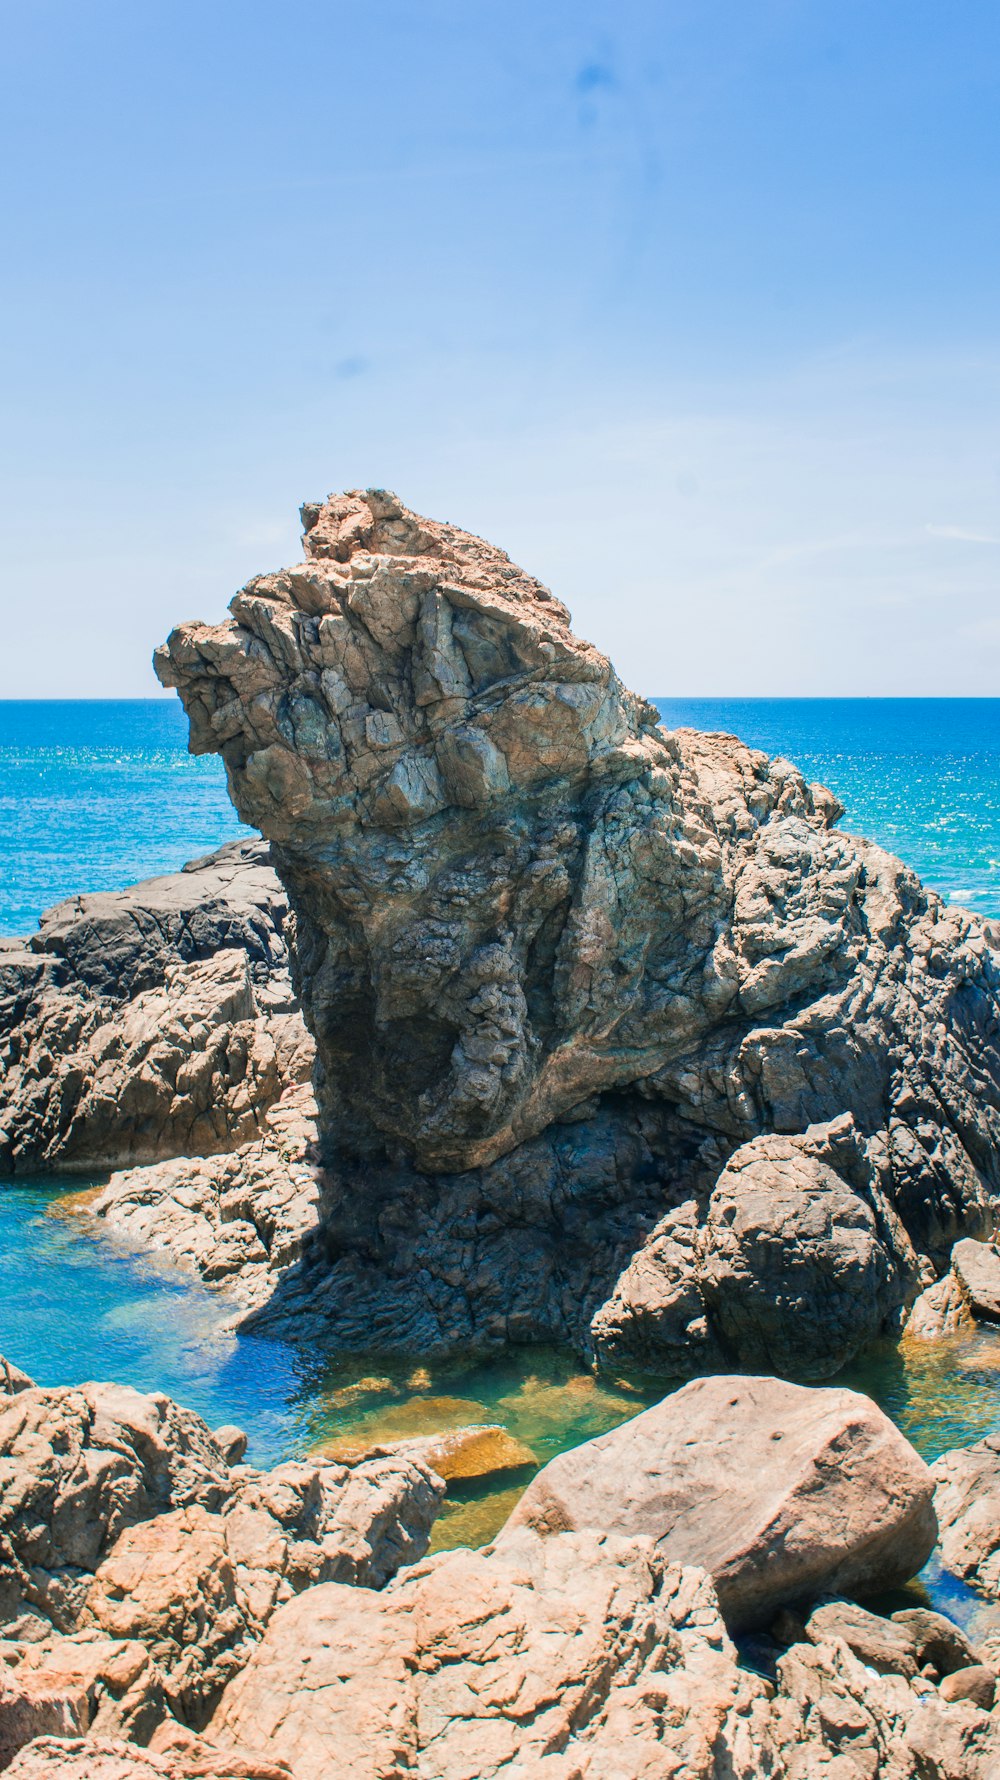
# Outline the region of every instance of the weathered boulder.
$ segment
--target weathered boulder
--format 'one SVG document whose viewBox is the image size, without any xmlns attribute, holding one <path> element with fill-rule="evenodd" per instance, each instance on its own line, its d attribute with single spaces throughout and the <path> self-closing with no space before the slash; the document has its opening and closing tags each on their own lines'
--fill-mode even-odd
<svg viewBox="0 0 1000 1780">
<path fill-rule="evenodd" d="M 935 1507 L 939 1523 L 942 1557 L 947 1566 L 986 1594 L 1000 1600 L 1000 1434 L 992 1434 L 973 1445 L 944 1453 L 931 1467 Z"/>
<path fill-rule="evenodd" d="M 806 1623 L 807 1636 L 815 1645 L 841 1639 L 861 1661 L 881 1674 L 896 1674 L 911 1679 L 917 1674 L 916 1641 L 905 1627 L 865 1610 L 852 1602 L 834 1601 L 821 1604 L 812 1611 Z"/>
<path fill-rule="evenodd" d="M 918 1297 L 907 1320 L 906 1333 L 910 1338 L 931 1339 L 971 1329 L 979 1321 L 1000 1323 L 1000 1251 L 991 1243 L 965 1238 L 952 1248 L 949 1271 Z"/>
<path fill-rule="evenodd" d="M 979 1654 L 966 1635 L 957 1625 L 945 1616 L 928 1608 L 910 1608 L 896 1611 L 891 1616 L 892 1622 L 902 1628 L 912 1643 L 918 1668 L 931 1664 L 941 1676 L 979 1662 Z"/>
<path fill-rule="evenodd" d="M 868 1594 L 900 1584 L 918 1572 L 933 1548 L 936 1532 L 930 1471 L 887 1417 L 865 1397 L 843 1389 L 811 1390 L 772 1379 L 721 1376 L 692 1382 L 624 1425 L 551 1460 L 529 1485 L 498 1539 L 499 1547 L 527 1525 L 542 1535 L 612 1526 L 621 1533 L 650 1535 L 668 1560 L 699 1565 L 711 1574 L 726 1621 L 736 1629 L 767 1623 L 781 1606 L 831 1593 Z"/>
<path fill-rule="evenodd" d="M 636 1347 L 689 1374 L 765 1352 L 784 1368 L 818 1375 L 901 1310 L 961 1236 L 988 1233 L 1000 1179 L 1000 965 L 988 927 L 936 898 L 880 849 L 835 831 L 840 806 L 828 792 L 729 737 L 664 732 L 652 707 L 626 690 L 603 655 L 573 635 L 565 607 L 495 548 L 453 527 L 419 518 L 382 490 L 304 507 L 306 562 L 254 580 L 235 598 L 225 624 L 180 626 L 156 657 L 161 679 L 181 692 L 195 750 L 221 753 L 239 814 L 266 834 L 294 910 L 303 1013 L 318 1045 L 326 1255 L 273 1304 L 274 1321 L 313 1313 L 342 1345 L 436 1346 L 559 1338 L 612 1359 Z M 714 1185 L 739 1147 L 770 1133 L 795 1140 L 848 1114 L 855 1124 L 854 1158 L 772 1151 L 727 1180 L 710 1216 Z M 767 1290 L 787 1266 L 796 1277 L 772 1315 Z M 759 1275 L 751 1240 L 761 1218 L 769 1230 Z M 700 1269 L 718 1245 L 718 1287 Z M 680 1233 L 664 1221 L 685 1207 Z M 794 1206 L 786 1243 L 776 1231 Z"/>
<path fill-rule="evenodd" d="M 80 1172 L 157 1159 L 229 1151 L 259 1136 L 262 1117 L 288 1086 L 310 1079 L 314 1049 L 302 1026 L 288 973 L 288 902 L 259 842 L 235 842 L 180 872 L 117 892 L 76 897 L 46 912 L 36 935 L 26 941 L 0 941 L 0 1167 L 16 1174 L 55 1169 Z"/>
<path fill-rule="evenodd" d="M 821 1377 L 838 1368 L 891 1317 L 898 1289 L 885 1213 L 862 1140 L 851 1117 L 846 1116 L 796 1137 L 760 1136 L 736 1151 L 720 1175 L 703 1212 L 694 1200 L 666 1215 L 623 1272 L 612 1295 L 593 1317 L 590 1333 L 597 1356 L 646 1363 L 675 1359 L 681 1372 L 697 1351 L 702 1370 L 722 1369 L 735 1357 L 747 1368 Z"/>
</svg>

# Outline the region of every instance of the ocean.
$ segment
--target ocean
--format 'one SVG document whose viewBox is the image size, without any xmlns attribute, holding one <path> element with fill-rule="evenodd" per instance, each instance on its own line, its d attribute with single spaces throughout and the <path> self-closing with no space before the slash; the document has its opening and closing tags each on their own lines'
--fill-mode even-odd
<svg viewBox="0 0 1000 1780">
<path fill-rule="evenodd" d="M 186 752 L 186 722 L 178 702 L 172 698 L 123 701 L 0 701 L 0 934 L 30 934 L 44 907 L 80 891 L 115 888 L 169 870 L 243 832 L 228 799 L 222 766 L 215 757 L 195 759 Z M 903 858 L 940 894 L 988 916 L 1000 916 L 1000 699 L 940 700 L 691 700 L 664 698 L 656 701 L 668 725 L 735 732 L 752 745 L 789 758 L 810 778 L 828 784 L 845 806 L 845 828 L 869 835 Z"/>
</svg>

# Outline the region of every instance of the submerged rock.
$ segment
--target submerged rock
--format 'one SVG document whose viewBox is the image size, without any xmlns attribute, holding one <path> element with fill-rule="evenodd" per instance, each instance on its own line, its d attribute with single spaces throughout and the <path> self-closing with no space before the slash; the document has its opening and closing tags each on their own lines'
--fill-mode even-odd
<svg viewBox="0 0 1000 1780">
<path fill-rule="evenodd" d="M 565 606 L 488 543 L 415 515 L 382 490 L 304 508 L 306 561 L 247 584 L 222 626 L 182 625 L 156 657 L 161 679 L 181 692 L 195 751 L 221 753 L 238 813 L 266 835 L 295 912 L 297 965 L 306 1020 L 317 1044 L 326 1254 L 277 1294 L 263 1327 L 323 1325 L 342 1346 L 423 1348 L 559 1338 L 610 1361 L 632 1355 L 688 1374 L 738 1363 L 821 1377 L 900 1313 L 960 1238 L 989 1232 L 1000 1178 L 1000 966 L 988 926 L 924 890 L 911 872 L 873 845 L 836 832 L 837 800 L 794 770 L 725 736 L 664 731 L 653 708 L 626 690 L 603 655 L 573 635 Z"/>
<path fill-rule="evenodd" d="M 527 1525 L 545 1537 L 566 1531 L 612 1527 L 625 1534 L 648 1534 L 669 1560 L 700 1565 L 711 1574 L 726 1621 L 735 1630 L 769 1623 L 781 1606 L 831 1593 L 870 1594 L 899 1585 L 917 1573 L 933 1549 L 936 1533 L 931 1472 L 887 1417 L 865 1397 L 843 1389 L 810 1390 L 773 1379 L 723 1376 L 692 1382 L 633 1420 L 550 1461 L 528 1487 L 498 1540 L 500 1545 Z"/>
</svg>

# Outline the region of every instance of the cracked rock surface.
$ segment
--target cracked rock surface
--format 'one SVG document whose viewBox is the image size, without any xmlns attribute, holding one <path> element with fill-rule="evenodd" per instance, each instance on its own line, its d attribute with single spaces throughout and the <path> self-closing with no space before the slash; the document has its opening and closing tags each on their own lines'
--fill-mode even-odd
<svg viewBox="0 0 1000 1780">
<path fill-rule="evenodd" d="M 221 753 L 238 813 L 266 836 L 296 917 L 296 969 L 306 1021 L 316 1043 L 326 1255 L 269 1306 L 270 1327 L 322 1325 L 342 1346 L 477 1347 L 515 1339 L 562 1339 L 610 1361 L 635 1355 L 685 1373 L 745 1363 L 815 1377 L 833 1371 L 945 1269 L 953 1242 L 992 1231 L 1000 1173 L 1000 965 L 990 925 L 944 904 L 879 847 L 839 832 L 832 794 L 729 736 L 664 731 L 653 708 L 624 688 L 605 656 L 573 634 L 565 606 L 491 544 L 413 513 L 387 492 L 369 489 L 304 507 L 305 561 L 249 582 L 222 625 L 182 624 L 156 656 L 159 676 L 183 698 L 195 751 Z"/>
</svg>

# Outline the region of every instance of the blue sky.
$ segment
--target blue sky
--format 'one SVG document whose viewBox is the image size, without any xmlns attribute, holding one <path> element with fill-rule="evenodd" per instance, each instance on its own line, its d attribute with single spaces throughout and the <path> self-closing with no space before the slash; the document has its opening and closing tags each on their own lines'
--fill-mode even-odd
<svg viewBox="0 0 1000 1780">
<path fill-rule="evenodd" d="M 487 534 L 552 585 L 632 684 L 652 695 L 1000 692 L 1000 10 L 992 0 L 644 0 L 350 5 L 250 0 L 22 0 L 4 5 L 0 107 L 4 171 L 2 554 L 4 633 L 2 696 L 151 693 L 150 650 L 179 618 L 217 618 L 244 578 L 298 556 L 296 506 L 335 487 L 385 483 L 415 507 Z"/>
</svg>

